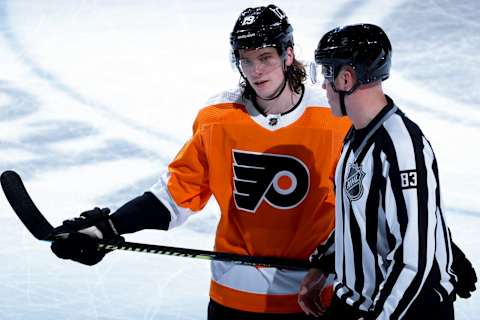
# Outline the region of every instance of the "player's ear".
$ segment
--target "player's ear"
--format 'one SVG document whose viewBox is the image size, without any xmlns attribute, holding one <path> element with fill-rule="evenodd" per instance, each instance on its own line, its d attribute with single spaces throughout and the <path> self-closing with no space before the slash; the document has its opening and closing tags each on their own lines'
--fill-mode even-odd
<svg viewBox="0 0 480 320">
<path fill-rule="evenodd" d="M 285 62 L 286 66 L 289 66 L 293 64 L 294 58 L 294 52 L 292 47 L 287 47 L 286 49 L 285 58 Z"/>
</svg>

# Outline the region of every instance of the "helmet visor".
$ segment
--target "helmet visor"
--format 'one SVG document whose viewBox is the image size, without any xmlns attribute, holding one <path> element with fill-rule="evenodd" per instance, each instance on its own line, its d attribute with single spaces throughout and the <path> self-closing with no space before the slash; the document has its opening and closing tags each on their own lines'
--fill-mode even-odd
<svg viewBox="0 0 480 320">
<path fill-rule="evenodd" d="M 329 82 L 334 82 L 335 78 L 335 68 L 333 65 L 323 64 L 318 64 L 314 62 L 310 62 L 310 78 L 312 83 L 314 84 L 319 83 L 323 81 L 323 79 L 327 80 Z M 322 74 L 323 78 L 322 80 L 321 76 Z"/>
<path fill-rule="evenodd" d="M 276 52 L 270 52 L 266 51 L 258 56 L 252 57 L 240 57 L 238 61 L 238 66 L 241 72 L 245 75 L 256 73 L 262 73 L 266 74 L 282 66 L 282 57 L 279 57 Z"/>
<path fill-rule="evenodd" d="M 325 79 L 330 82 L 334 82 L 335 78 L 335 67 L 332 65 L 327 65 L 323 64 L 321 70 L 321 72 L 324 78 Z"/>
</svg>

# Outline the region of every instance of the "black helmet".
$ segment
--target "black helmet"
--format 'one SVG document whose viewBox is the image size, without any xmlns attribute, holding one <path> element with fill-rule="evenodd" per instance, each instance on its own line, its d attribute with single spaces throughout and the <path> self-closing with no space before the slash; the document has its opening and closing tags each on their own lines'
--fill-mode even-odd
<svg viewBox="0 0 480 320">
<path fill-rule="evenodd" d="M 293 29 L 289 22 L 284 12 L 276 6 L 271 4 L 271 5 L 245 9 L 240 15 L 230 35 L 230 42 L 235 59 L 238 61 L 238 49 L 257 49 L 267 47 L 276 47 L 280 54 L 284 53 L 287 47 L 293 47 L 293 38 L 292 33 Z"/>
<path fill-rule="evenodd" d="M 388 78 L 391 64 L 392 46 L 385 32 L 380 27 L 370 24 L 357 24 L 336 28 L 326 33 L 321 39 L 315 52 L 315 62 L 331 69 L 333 81 L 336 77 L 342 65 L 351 65 L 356 72 L 359 84 L 365 84 L 380 80 L 384 80 Z"/>
</svg>

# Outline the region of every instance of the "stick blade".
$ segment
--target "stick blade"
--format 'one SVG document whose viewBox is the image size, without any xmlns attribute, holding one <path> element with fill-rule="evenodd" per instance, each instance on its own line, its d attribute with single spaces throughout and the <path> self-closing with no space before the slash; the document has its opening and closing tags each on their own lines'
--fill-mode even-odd
<svg viewBox="0 0 480 320">
<path fill-rule="evenodd" d="M 19 175 L 13 171 L 4 171 L 0 177 L 0 182 L 4 193 L 9 203 L 14 211 L 25 226 L 31 233 L 36 238 L 40 240 L 47 240 L 51 234 L 53 228 L 36 206 L 27 191 Z"/>
</svg>

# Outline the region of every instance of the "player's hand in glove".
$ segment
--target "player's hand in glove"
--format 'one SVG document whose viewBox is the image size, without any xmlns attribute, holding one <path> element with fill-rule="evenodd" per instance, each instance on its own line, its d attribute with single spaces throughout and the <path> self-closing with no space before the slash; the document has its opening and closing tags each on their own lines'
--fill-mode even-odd
<svg viewBox="0 0 480 320">
<path fill-rule="evenodd" d="M 82 213 L 80 217 L 64 221 L 62 225 L 54 229 L 53 233 L 54 241 L 52 242 L 51 249 L 56 256 L 63 259 L 69 259 L 87 265 L 93 265 L 101 261 L 110 250 L 101 249 L 97 249 L 97 243 L 99 239 L 115 242 L 121 242 L 125 240 L 119 235 L 110 219 L 109 214 L 110 210 L 106 208 L 101 209 L 97 207 L 91 210 Z"/>
<path fill-rule="evenodd" d="M 477 277 L 474 269 L 470 261 L 466 257 L 459 247 L 452 242 L 452 252 L 453 256 L 452 271 L 456 274 L 457 278 L 457 282 L 455 288 L 457 295 L 462 298 L 469 298 L 476 289 L 475 283 L 477 282 Z"/>
</svg>

